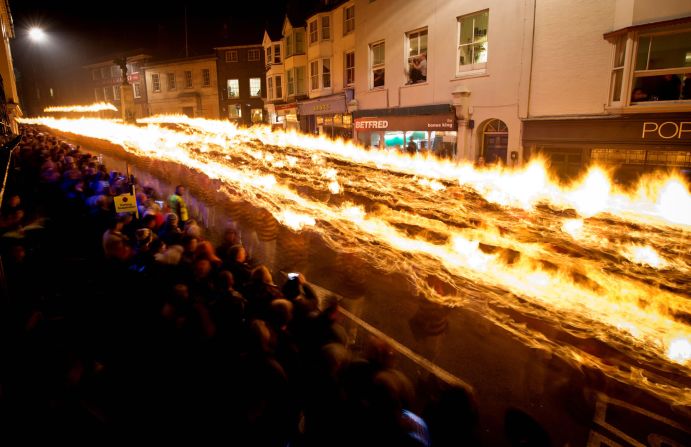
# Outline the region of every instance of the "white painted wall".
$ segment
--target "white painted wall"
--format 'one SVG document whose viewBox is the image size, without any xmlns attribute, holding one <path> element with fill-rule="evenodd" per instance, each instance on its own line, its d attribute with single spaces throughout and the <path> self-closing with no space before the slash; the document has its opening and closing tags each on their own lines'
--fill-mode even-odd
<svg viewBox="0 0 691 447">
<path fill-rule="evenodd" d="M 529 34 L 532 29 L 532 0 L 394 0 L 382 1 L 356 0 L 355 13 L 357 41 L 356 46 L 356 96 L 359 110 L 451 103 L 453 90 L 464 85 L 472 91 L 469 100 L 476 127 L 470 131 L 468 158 L 473 158 L 478 149 L 481 124 L 492 118 L 502 119 L 509 128 L 509 151 L 520 150 L 520 130 L 519 107 L 521 93 L 527 95 L 530 43 Z M 488 43 L 488 61 L 484 75 L 472 77 L 456 76 L 456 65 L 458 34 L 457 17 L 481 11 L 489 8 Z M 406 32 L 428 26 L 428 52 L 427 83 L 407 86 L 405 44 Z M 386 75 L 385 88 L 380 90 L 369 90 L 369 43 L 385 40 Z"/>
</svg>

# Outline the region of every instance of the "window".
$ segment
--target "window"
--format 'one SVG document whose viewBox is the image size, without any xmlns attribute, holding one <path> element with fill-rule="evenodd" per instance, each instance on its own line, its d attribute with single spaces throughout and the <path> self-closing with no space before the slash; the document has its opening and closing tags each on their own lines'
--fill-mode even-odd
<svg viewBox="0 0 691 447">
<path fill-rule="evenodd" d="M 488 35 L 487 37 L 489 11 L 481 12 L 458 18 L 458 47 L 457 56 L 458 60 L 457 73 L 461 73 L 467 71 L 485 69 L 488 56 Z"/>
<path fill-rule="evenodd" d="M 151 77 L 152 81 L 152 91 L 155 92 L 160 92 L 160 76 L 158 73 L 154 73 Z"/>
<path fill-rule="evenodd" d="M 260 50 L 258 49 L 249 49 L 248 52 L 248 61 L 259 61 L 261 56 Z"/>
<path fill-rule="evenodd" d="M 105 67 L 101 67 L 100 70 L 100 78 L 102 79 L 106 79 L 107 77 L 107 68 Z"/>
<path fill-rule="evenodd" d="M 101 93 L 101 89 L 99 88 L 95 88 L 94 91 L 94 97 L 96 101 L 101 101 L 102 99 Z"/>
<path fill-rule="evenodd" d="M 330 59 L 322 59 L 322 88 L 329 88 L 331 85 L 331 76 L 330 71 L 331 73 L 330 64 Z"/>
<path fill-rule="evenodd" d="M 120 77 L 122 75 L 122 71 L 119 66 L 115 65 L 114 65 L 112 66 L 111 67 L 111 77 L 114 78 Z"/>
<path fill-rule="evenodd" d="M 167 84 L 168 90 L 175 90 L 176 88 L 176 77 L 174 73 L 167 73 Z"/>
<path fill-rule="evenodd" d="M 210 78 L 210 70 L 208 69 L 202 69 L 203 81 L 203 87 L 208 87 L 211 85 Z"/>
<path fill-rule="evenodd" d="M 621 99 L 621 93 L 623 77 L 626 49 L 627 35 L 622 35 L 617 40 L 615 44 L 614 55 L 614 60 L 611 78 L 611 102 L 619 102 Z"/>
<path fill-rule="evenodd" d="M 280 76 L 275 76 L 275 91 L 276 95 L 275 98 L 278 99 L 282 98 L 282 77 Z"/>
<path fill-rule="evenodd" d="M 231 104 L 229 107 L 229 118 L 232 119 L 240 119 L 242 116 L 242 111 L 241 104 Z"/>
<path fill-rule="evenodd" d="M 377 88 L 385 86 L 385 46 L 384 42 L 379 42 L 374 44 L 370 44 L 370 53 L 371 75 L 371 88 Z"/>
<path fill-rule="evenodd" d="M 306 91 L 305 66 L 300 66 L 295 69 L 296 81 L 296 95 L 305 95 Z"/>
<path fill-rule="evenodd" d="M 113 91 L 111 87 L 104 87 L 103 90 L 104 95 L 104 99 L 105 101 L 109 101 L 113 100 Z"/>
<path fill-rule="evenodd" d="M 324 40 L 329 40 L 330 38 L 330 16 L 324 16 L 322 17 L 321 18 L 321 39 Z"/>
<path fill-rule="evenodd" d="M 291 96 L 295 94 L 295 69 L 289 69 L 287 72 L 287 92 L 288 96 Z"/>
<path fill-rule="evenodd" d="M 636 103 L 654 101 L 668 101 L 691 100 L 691 30 L 687 30 L 670 33 L 666 33 L 642 35 L 638 37 L 635 55 L 631 102 Z"/>
<path fill-rule="evenodd" d="M 229 50 L 225 52 L 225 61 L 228 62 L 238 62 L 238 52 L 235 50 Z"/>
<path fill-rule="evenodd" d="M 228 98 L 235 98 L 239 97 L 239 80 L 237 79 L 229 79 L 227 82 L 227 86 Z"/>
<path fill-rule="evenodd" d="M 353 51 L 345 53 L 345 59 L 344 63 L 345 71 L 345 77 L 344 75 L 346 85 L 350 85 L 354 84 L 355 64 L 354 52 Z"/>
<path fill-rule="evenodd" d="M 192 76 L 192 71 L 186 71 L 184 72 L 185 78 L 185 88 L 191 88 L 193 87 Z"/>
<path fill-rule="evenodd" d="M 266 63 L 267 65 L 271 63 L 272 61 L 272 50 L 270 45 L 268 48 L 267 46 L 265 50 L 266 52 L 266 58 L 265 56 Z"/>
<path fill-rule="evenodd" d="M 354 10 L 354 6 L 344 8 L 343 14 L 343 33 L 344 35 L 348 34 L 354 30 L 355 26 Z"/>
<path fill-rule="evenodd" d="M 304 40 L 305 36 L 303 31 L 299 30 L 295 31 L 295 54 L 303 54 L 305 51 Z"/>
<path fill-rule="evenodd" d="M 281 48 L 280 44 L 276 44 L 272 47 L 274 47 L 274 54 L 273 63 L 276 64 L 280 64 L 281 62 Z"/>
<path fill-rule="evenodd" d="M 408 76 L 407 84 L 413 84 L 422 82 L 426 82 L 427 72 L 427 39 L 428 33 L 426 29 L 407 33 L 407 42 L 408 64 L 407 76 Z"/>
<path fill-rule="evenodd" d="M 286 57 L 291 57 L 293 54 L 293 36 L 294 35 L 290 34 L 286 37 Z"/>
<path fill-rule="evenodd" d="M 255 108 L 251 109 L 251 122 L 254 123 L 261 123 L 263 120 L 263 110 L 260 108 Z"/>
<path fill-rule="evenodd" d="M 134 98 L 141 98 L 141 84 L 139 83 L 134 83 L 133 86 L 133 90 Z"/>
<path fill-rule="evenodd" d="M 272 77 L 268 77 L 267 80 L 267 84 L 268 94 L 267 99 L 271 100 L 272 99 L 274 98 L 273 93 L 274 92 L 273 87 L 273 79 Z"/>
<path fill-rule="evenodd" d="M 312 61 L 310 64 L 310 88 L 311 90 L 315 90 L 319 88 L 319 61 Z"/>
<path fill-rule="evenodd" d="M 119 101 L 120 99 L 120 85 L 114 85 L 112 86 L 113 92 L 113 96 L 114 100 Z"/>
<path fill-rule="evenodd" d="M 249 80 L 250 94 L 251 97 L 260 97 L 261 95 L 261 79 L 259 78 L 250 78 Z"/>
<path fill-rule="evenodd" d="M 318 33 L 317 20 L 312 20 L 314 21 L 309 22 L 308 26 L 309 30 L 309 44 L 312 44 L 317 42 L 318 38 Z"/>
</svg>

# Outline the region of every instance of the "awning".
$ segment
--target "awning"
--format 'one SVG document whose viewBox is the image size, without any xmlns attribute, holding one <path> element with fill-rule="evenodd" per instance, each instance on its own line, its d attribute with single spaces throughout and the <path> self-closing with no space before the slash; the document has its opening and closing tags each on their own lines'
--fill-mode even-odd
<svg viewBox="0 0 691 447">
<path fill-rule="evenodd" d="M 450 131 L 457 130 L 455 118 L 453 114 L 441 114 L 437 115 L 421 115 L 399 116 L 363 117 L 354 119 L 354 126 L 355 130 L 360 132 L 371 131 L 439 131 Z"/>
</svg>

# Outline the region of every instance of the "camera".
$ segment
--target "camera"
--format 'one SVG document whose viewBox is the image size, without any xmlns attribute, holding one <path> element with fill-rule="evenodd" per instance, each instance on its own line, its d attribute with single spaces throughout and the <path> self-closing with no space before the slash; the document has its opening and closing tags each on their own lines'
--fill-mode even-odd
<svg viewBox="0 0 691 447">
<path fill-rule="evenodd" d="M 287 274 L 288 279 L 293 280 L 299 277 L 300 274 L 297 272 L 292 272 Z"/>
</svg>

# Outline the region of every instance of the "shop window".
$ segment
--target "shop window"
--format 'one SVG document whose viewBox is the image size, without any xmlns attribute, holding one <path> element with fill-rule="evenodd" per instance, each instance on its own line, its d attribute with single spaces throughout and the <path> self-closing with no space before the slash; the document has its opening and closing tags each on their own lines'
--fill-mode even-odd
<svg viewBox="0 0 691 447">
<path fill-rule="evenodd" d="M 385 42 L 377 42 L 379 43 L 370 44 L 370 60 L 371 82 L 371 88 L 379 88 L 385 85 Z"/>
<path fill-rule="evenodd" d="M 462 74 L 468 71 L 481 70 L 485 70 L 488 57 L 488 25 L 489 11 L 483 11 L 458 18 L 458 29 L 457 74 Z"/>
<path fill-rule="evenodd" d="M 232 119 L 240 119 L 242 116 L 242 108 L 240 104 L 231 104 L 229 107 L 229 118 Z"/>
<path fill-rule="evenodd" d="M 407 76 L 408 76 L 407 84 L 412 84 L 426 82 L 427 74 L 427 39 L 428 33 L 426 27 L 425 29 L 407 33 L 406 38 L 407 42 L 408 62 Z"/>
<path fill-rule="evenodd" d="M 259 123 L 263 122 L 263 110 L 260 108 L 255 108 L 251 109 L 251 122 L 254 123 Z"/>
</svg>

